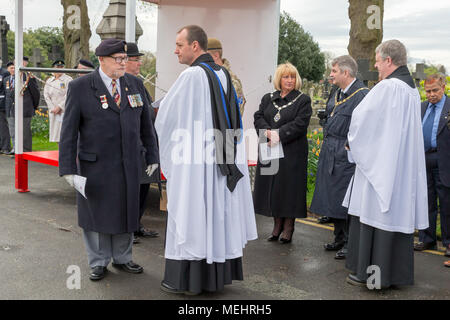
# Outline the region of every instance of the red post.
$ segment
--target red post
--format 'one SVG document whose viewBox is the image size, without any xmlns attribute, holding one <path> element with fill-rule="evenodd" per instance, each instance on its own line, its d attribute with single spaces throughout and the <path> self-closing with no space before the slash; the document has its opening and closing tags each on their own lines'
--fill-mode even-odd
<svg viewBox="0 0 450 320">
<path fill-rule="evenodd" d="M 22 193 L 29 192 L 28 185 L 28 160 L 24 160 L 23 158 L 23 154 L 16 154 L 15 157 L 15 186 L 17 190 L 18 188 L 18 192 Z"/>
</svg>

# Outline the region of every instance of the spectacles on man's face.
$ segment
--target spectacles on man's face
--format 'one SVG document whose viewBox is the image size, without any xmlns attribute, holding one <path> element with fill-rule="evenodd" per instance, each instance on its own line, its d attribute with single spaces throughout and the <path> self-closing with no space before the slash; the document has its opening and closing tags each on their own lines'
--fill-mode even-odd
<svg viewBox="0 0 450 320">
<path fill-rule="evenodd" d="M 123 57 L 117 56 L 108 56 L 114 59 L 116 63 L 121 64 L 119 63 L 125 62 L 125 64 L 128 60 L 128 56 Z"/>
</svg>

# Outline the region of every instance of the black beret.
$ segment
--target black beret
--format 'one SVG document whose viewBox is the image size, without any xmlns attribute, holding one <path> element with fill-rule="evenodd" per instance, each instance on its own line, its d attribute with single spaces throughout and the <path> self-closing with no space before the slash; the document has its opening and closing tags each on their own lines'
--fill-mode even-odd
<svg viewBox="0 0 450 320">
<path fill-rule="evenodd" d="M 10 61 L 6 64 L 6 67 L 10 67 L 8 66 L 14 65 L 14 62 Z"/>
<path fill-rule="evenodd" d="M 137 45 L 134 43 L 129 43 L 131 42 L 127 43 L 128 50 L 127 51 L 127 55 L 130 57 L 143 56 L 144 54 L 139 52 Z"/>
<path fill-rule="evenodd" d="M 29 61 L 29 58 L 27 56 L 23 56 L 23 60 L 25 61 Z"/>
<path fill-rule="evenodd" d="M 55 60 L 52 64 L 52 66 L 64 66 L 65 64 L 64 60 L 60 59 Z"/>
<path fill-rule="evenodd" d="M 82 59 L 80 59 L 79 61 L 79 65 L 80 64 L 87 67 L 94 69 L 95 69 L 95 67 L 90 61 Z"/>
<path fill-rule="evenodd" d="M 95 51 L 95 55 L 98 56 L 109 56 L 116 53 L 127 53 L 127 43 L 123 40 L 116 39 L 112 38 L 108 39 L 106 39 L 102 41 L 96 49 Z"/>
</svg>

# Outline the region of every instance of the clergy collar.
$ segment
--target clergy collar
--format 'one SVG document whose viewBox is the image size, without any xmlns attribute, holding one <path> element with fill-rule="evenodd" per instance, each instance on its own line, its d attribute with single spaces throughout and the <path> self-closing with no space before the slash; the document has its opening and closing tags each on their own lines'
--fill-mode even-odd
<svg viewBox="0 0 450 320">
<path fill-rule="evenodd" d="M 412 78 L 410 73 L 409 70 L 406 65 L 405 65 L 397 68 L 392 74 L 385 78 L 388 79 L 396 78 L 404 82 L 410 86 L 410 87 L 414 88 L 416 87 L 413 79 Z"/>
<path fill-rule="evenodd" d="M 208 53 L 206 53 L 201 55 L 190 65 L 193 66 L 197 66 L 201 64 L 202 63 L 206 63 L 211 66 L 214 70 L 220 70 L 220 66 L 219 66 L 216 64 L 215 64 L 214 60 L 210 54 Z"/>
<path fill-rule="evenodd" d="M 279 99 L 283 99 L 287 101 L 291 101 L 297 97 L 299 93 L 299 91 L 294 89 L 290 92 L 283 98 L 281 96 L 281 91 L 278 90 L 273 93 L 271 100 L 273 101 Z"/>
</svg>

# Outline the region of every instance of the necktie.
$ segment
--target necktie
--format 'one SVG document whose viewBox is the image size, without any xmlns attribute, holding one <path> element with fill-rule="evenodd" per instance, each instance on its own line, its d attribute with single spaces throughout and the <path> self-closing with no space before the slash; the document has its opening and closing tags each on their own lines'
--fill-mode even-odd
<svg viewBox="0 0 450 320">
<path fill-rule="evenodd" d="M 118 92 L 117 88 L 117 84 L 115 79 L 112 79 L 112 93 L 114 100 L 119 108 L 120 108 L 120 101 L 121 103 L 120 94 Z"/>
<path fill-rule="evenodd" d="M 435 106 L 434 104 L 430 106 L 431 110 L 423 126 L 423 131 L 424 141 L 425 151 L 428 151 L 431 147 L 432 133 L 434 122 L 435 117 L 436 105 Z"/>
<path fill-rule="evenodd" d="M 12 90 L 14 87 L 14 77 L 15 76 L 11 77 L 11 86 L 10 84 Z"/>
</svg>

